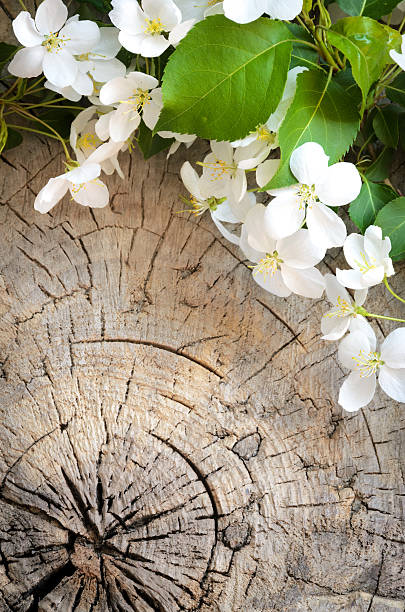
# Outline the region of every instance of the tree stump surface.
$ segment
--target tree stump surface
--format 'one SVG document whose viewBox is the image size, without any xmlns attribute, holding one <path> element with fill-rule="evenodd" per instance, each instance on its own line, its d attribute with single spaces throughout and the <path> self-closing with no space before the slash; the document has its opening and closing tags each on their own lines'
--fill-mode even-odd
<svg viewBox="0 0 405 612">
<path fill-rule="evenodd" d="M 241 252 L 221 238 L 208 216 L 197 219 L 177 211 L 183 207 L 178 196 L 185 193 L 178 175 L 183 159 L 200 159 L 204 144 L 166 160 L 164 153 L 145 163 L 137 153 L 121 157 L 126 180 L 108 177 L 112 204 L 103 210 L 83 208 L 66 198 L 46 216 L 33 211 L 33 199 L 49 177 L 62 173 L 61 151 L 40 137 L 31 137 L 21 148 L 7 152 L 1 160 L 0 207 L 0 611 L 108 612 L 249 611 L 386 612 L 405 610 L 404 526 L 404 408 L 378 391 L 371 405 L 355 414 L 343 413 L 337 402 L 338 388 L 346 375 L 337 362 L 337 344 L 321 341 L 320 319 L 327 306 L 325 300 L 281 299 L 264 292 L 254 282 Z M 380 290 L 375 288 L 373 310 L 394 314 L 399 308 Z M 343 263 L 333 251 L 321 268 L 325 272 Z M 392 279 L 395 290 L 403 291 L 403 269 Z M 386 334 L 392 328 L 382 323 L 376 331 Z M 397 162 L 397 183 L 404 166 Z"/>
</svg>

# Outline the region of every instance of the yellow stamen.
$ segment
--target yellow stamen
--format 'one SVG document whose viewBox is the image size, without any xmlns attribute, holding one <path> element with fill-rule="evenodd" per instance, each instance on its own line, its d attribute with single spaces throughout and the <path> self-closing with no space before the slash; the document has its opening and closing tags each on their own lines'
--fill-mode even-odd
<svg viewBox="0 0 405 612">
<path fill-rule="evenodd" d="M 161 33 L 165 31 L 165 28 L 160 19 L 161 18 L 154 19 L 152 20 L 147 18 L 146 21 L 147 26 L 145 30 L 143 31 L 147 34 L 154 35 L 160 35 Z"/>
<path fill-rule="evenodd" d="M 377 267 L 375 264 L 377 263 L 375 259 L 376 258 L 370 257 L 372 258 L 368 259 L 366 254 L 363 252 L 360 253 L 361 261 L 355 260 L 355 263 L 359 269 L 362 274 L 364 274 Z"/>
<path fill-rule="evenodd" d="M 133 111 L 131 110 L 139 111 L 143 109 L 145 105 L 149 104 L 152 98 L 148 90 L 140 89 L 142 88 L 137 88 L 130 97 L 126 100 L 121 101 L 122 104 L 127 104 L 131 107 L 128 112 Z"/>
<path fill-rule="evenodd" d="M 42 46 L 44 46 L 48 52 L 53 52 L 58 53 L 66 44 L 69 39 L 63 36 L 59 37 L 57 33 L 50 33 L 45 39 L 42 43 Z"/>
<path fill-rule="evenodd" d="M 378 352 L 373 352 L 365 353 L 362 349 L 357 356 L 352 357 L 358 370 L 360 371 L 360 377 L 363 378 L 369 377 L 376 373 L 376 372 L 380 366 L 384 365 L 384 361 L 381 360 L 381 354 Z"/>
<path fill-rule="evenodd" d="M 276 272 L 283 261 L 279 256 L 278 252 L 274 251 L 272 254 L 266 253 L 266 257 L 260 260 L 258 264 L 254 267 L 253 271 L 253 275 L 262 274 L 266 277 L 268 275 L 273 276 Z"/>
<path fill-rule="evenodd" d="M 310 186 L 305 184 L 301 184 L 298 192 L 298 196 L 300 203 L 300 208 L 307 207 L 311 208 L 314 203 L 318 200 L 317 196 L 315 192 L 315 185 Z"/>
<path fill-rule="evenodd" d="M 77 148 L 84 150 L 90 149 L 95 150 L 102 142 L 96 134 L 84 133 L 77 141 Z"/>
<path fill-rule="evenodd" d="M 238 167 L 234 164 L 229 165 L 228 163 L 217 158 L 215 162 L 198 162 L 200 165 L 209 169 L 211 177 L 211 181 L 221 180 L 224 176 L 229 175 L 233 176 L 237 168 Z"/>
</svg>

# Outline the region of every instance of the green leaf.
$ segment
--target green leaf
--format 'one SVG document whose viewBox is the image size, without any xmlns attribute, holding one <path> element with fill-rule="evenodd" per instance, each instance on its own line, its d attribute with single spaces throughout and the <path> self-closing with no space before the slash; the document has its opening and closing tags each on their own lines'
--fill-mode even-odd
<svg viewBox="0 0 405 612">
<path fill-rule="evenodd" d="M 399 124 L 400 112 L 398 108 L 392 105 L 383 108 L 376 106 L 376 114 L 373 121 L 373 127 L 378 138 L 385 145 L 392 148 L 396 148 L 399 141 Z"/>
<path fill-rule="evenodd" d="M 294 100 L 287 113 L 279 132 L 279 140 L 281 152 L 281 164 L 278 172 L 264 189 L 282 187 L 296 182 L 289 168 L 289 160 L 292 153 L 295 149 L 306 142 L 312 141 L 321 144 L 330 159 L 330 163 L 335 163 L 345 154 L 355 138 L 359 127 L 360 116 L 351 98 L 341 86 L 331 79 L 331 74 L 328 78 L 321 71 L 306 71 L 297 77 L 297 90 Z"/>
<path fill-rule="evenodd" d="M 291 22 L 287 22 L 286 24 L 296 41 L 293 45 L 291 56 L 290 70 L 291 69 L 298 66 L 302 66 L 311 69 L 322 69 L 319 63 L 319 55 L 317 51 L 309 46 L 307 43 L 313 44 L 313 40 L 309 33 L 301 26 Z"/>
<path fill-rule="evenodd" d="M 164 139 L 157 135 L 153 135 L 152 131 L 142 121 L 139 127 L 138 138 L 138 144 L 143 154 L 145 159 L 148 159 L 154 155 L 168 148 L 172 143 L 174 139 Z"/>
<path fill-rule="evenodd" d="M 370 181 L 380 182 L 384 180 L 389 176 L 393 157 L 394 153 L 394 149 L 384 147 L 379 154 L 372 164 L 369 166 L 365 172 L 365 174 Z"/>
<path fill-rule="evenodd" d="M 398 5 L 398 0 L 336 0 L 342 10 L 353 16 L 359 16 L 363 15 L 377 19 L 392 12 L 392 10 Z"/>
<path fill-rule="evenodd" d="M 386 204 L 396 197 L 396 192 L 390 187 L 384 184 L 373 183 L 365 177 L 359 196 L 350 204 L 349 211 L 349 216 L 363 234 L 369 225 L 373 224 L 378 213 Z"/>
<path fill-rule="evenodd" d="M 359 17 L 347 17 L 337 22 L 328 32 L 328 41 L 347 57 L 352 67 L 353 76 L 362 91 L 364 103 L 372 85 L 381 75 L 385 66 L 391 60 L 387 56 L 387 48 L 389 41 L 389 34 L 383 26 L 372 19 Z"/>
<path fill-rule="evenodd" d="M 154 132 L 165 130 L 198 135 L 203 138 L 232 141 L 245 136 L 259 125 L 265 123 L 277 107 L 284 89 L 291 56 L 292 36 L 286 26 L 281 22 L 262 18 L 244 25 L 237 24 L 220 15 L 214 15 L 196 24 L 173 53 L 165 69 L 163 81 L 163 97 L 164 107 Z"/>
<path fill-rule="evenodd" d="M 384 237 L 388 236 L 391 240 L 392 248 L 390 254 L 391 258 L 395 261 L 401 260 L 405 258 L 405 197 L 400 197 L 390 202 L 379 212 L 375 221 L 375 224 L 381 227 L 383 232 Z"/>
<path fill-rule="evenodd" d="M 387 85 L 385 89 L 387 97 L 392 101 L 397 103 L 404 107 L 405 107 L 405 73 L 403 72 L 393 80 L 391 84 Z"/>
</svg>

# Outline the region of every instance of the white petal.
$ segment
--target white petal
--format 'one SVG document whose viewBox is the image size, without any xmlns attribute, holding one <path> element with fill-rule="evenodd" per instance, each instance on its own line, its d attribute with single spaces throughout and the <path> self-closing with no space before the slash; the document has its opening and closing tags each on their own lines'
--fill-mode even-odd
<svg viewBox="0 0 405 612">
<path fill-rule="evenodd" d="M 364 237 L 359 234 L 353 233 L 346 238 L 343 249 L 346 260 L 351 268 L 358 269 L 366 254 L 365 255 Z"/>
<path fill-rule="evenodd" d="M 291 171 L 300 183 L 311 186 L 318 182 L 325 174 L 328 168 L 328 163 L 329 157 L 326 155 L 322 146 L 314 142 L 308 142 L 295 149 L 291 155 L 290 162 Z"/>
<path fill-rule="evenodd" d="M 230 223 L 238 223 L 239 219 L 235 215 L 232 210 L 229 200 L 225 200 L 225 201 L 218 205 L 216 210 L 211 213 L 212 219 L 213 217 L 214 222 L 218 221 Z"/>
<path fill-rule="evenodd" d="M 248 213 L 246 217 L 244 226 L 246 229 L 248 236 L 248 244 L 254 249 L 261 252 L 272 253 L 276 250 L 276 241 L 270 237 L 266 231 L 264 219 L 266 208 L 263 204 L 256 204 Z"/>
<path fill-rule="evenodd" d="M 316 193 L 321 202 L 330 206 L 339 206 L 348 204 L 357 198 L 360 192 L 362 184 L 360 175 L 355 165 L 347 162 L 340 162 L 328 167 L 325 173 L 316 184 Z"/>
<path fill-rule="evenodd" d="M 94 84 L 91 78 L 86 74 L 81 73 L 79 69 L 76 78 L 72 86 L 80 95 L 84 95 L 88 96 L 92 94 L 94 88 Z"/>
<path fill-rule="evenodd" d="M 303 4 L 303 0 L 266 0 L 265 6 L 265 10 L 273 19 L 290 20 L 294 19 L 301 12 Z"/>
<path fill-rule="evenodd" d="M 76 79 L 78 72 L 78 63 L 68 51 L 62 48 L 57 53 L 51 52 L 46 52 L 43 59 L 43 70 L 46 77 L 49 81 L 59 87 L 65 87 L 73 85 Z"/>
<path fill-rule="evenodd" d="M 404 403 L 405 401 L 405 368 L 392 368 L 384 365 L 380 367 L 379 380 L 380 387 L 385 391 L 385 393 L 395 400 Z"/>
<path fill-rule="evenodd" d="M 172 46 L 176 47 L 183 38 L 185 38 L 189 31 L 191 30 L 195 23 L 195 20 L 189 20 L 183 22 L 179 24 L 173 28 L 168 37 L 169 42 Z"/>
<path fill-rule="evenodd" d="M 190 2 L 190 0 L 176 0 L 176 4 L 179 8 L 181 12 L 183 20 L 190 20 L 201 21 L 204 17 L 205 7 L 203 2 Z"/>
<path fill-rule="evenodd" d="M 58 32 L 64 24 L 68 15 L 68 9 L 61 0 L 44 0 L 38 7 L 35 18 L 35 23 L 36 27 L 41 34 L 45 35 Z"/>
<path fill-rule="evenodd" d="M 239 245 L 239 237 L 235 234 L 229 231 L 221 222 L 221 221 L 212 214 L 212 219 L 218 230 L 219 230 L 223 237 L 225 237 L 228 241 L 232 243 L 232 244 Z"/>
<path fill-rule="evenodd" d="M 119 105 L 116 111 L 112 114 L 109 125 L 110 137 L 116 142 L 122 142 L 128 139 L 132 133 L 136 130 L 140 123 L 140 116 L 138 112 L 131 109 L 127 104 L 124 103 Z"/>
<path fill-rule="evenodd" d="M 12 24 L 13 30 L 16 37 L 21 44 L 26 47 L 31 47 L 42 44 L 43 38 L 36 29 L 34 21 L 27 11 L 23 11 L 13 20 Z"/>
<path fill-rule="evenodd" d="M 256 172 L 256 181 L 259 187 L 262 188 L 266 186 L 274 176 L 278 170 L 280 165 L 280 159 L 271 159 L 265 161 L 258 166 Z"/>
<path fill-rule="evenodd" d="M 347 233 L 346 227 L 342 219 L 331 209 L 320 202 L 317 202 L 308 208 L 306 217 L 307 225 L 313 241 L 327 248 L 342 246 L 344 244 Z"/>
<path fill-rule="evenodd" d="M 137 71 L 133 71 L 128 74 L 128 80 L 131 84 L 134 89 L 138 89 L 151 90 L 155 88 L 159 85 L 159 81 L 154 77 L 150 75 Z"/>
<path fill-rule="evenodd" d="M 324 282 L 323 277 L 319 270 L 313 267 L 302 270 L 291 268 L 285 264 L 281 264 L 281 271 L 283 279 L 287 287 L 296 294 L 306 297 L 315 299 L 321 297 L 324 291 Z"/>
<path fill-rule="evenodd" d="M 36 46 L 34 47 L 29 47 L 21 49 L 15 54 L 8 67 L 8 70 L 12 75 L 24 78 L 30 78 L 38 76 L 42 73 L 42 67 L 45 54 L 45 48 L 42 46 Z"/>
<path fill-rule="evenodd" d="M 246 174 L 244 170 L 238 169 L 235 174 L 234 178 L 231 182 L 231 192 L 236 201 L 240 201 L 243 198 L 247 191 L 247 183 Z"/>
<path fill-rule="evenodd" d="M 165 31 L 170 31 L 178 24 L 181 22 L 182 16 L 180 9 L 175 4 L 172 0 L 142 0 L 142 7 L 145 13 L 152 19 L 160 19 Z"/>
<path fill-rule="evenodd" d="M 99 145 L 87 159 L 87 164 L 93 163 L 100 164 L 105 161 L 113 157 L 117 156 L 122 147 L 123 142 L 110 141 Z"/>
<path fill-rule="evenodd" d="M 375 267 L 369 270 L 363 274 L 363 281 L 365 286 L 369 287 L 374 286 L 379 284 L 383 281 L 385 270 L 383 265 Z"/>
<path fill-rule="evenodd" d="M 84 206 L 99 208 L 105 207 L 109 201 L 109 193 L 105 184 L 100 179 L 96 178 L 83 184 L 71 186 L 70 191 L 73 199 L 78 203 Z"/>
<path fill-rule="evenodd" d="M 66 47 L 73 54 L 79 54 L 86 53 L 93 50 L 99 42 L 100 38 L 100 31 L 98 26 L 95 22 L 88 20 L 83 20 L 81 21 L 73 21 L 67 24 L 61 31 L 59 35 L 67 38 Z"/>
<path fill-rule="evenodd" d="M 81 99 L 82 95 L 80 94 L 71 86 L 61 88 L 56 86 L 49 81 L 45 81 L 44 86 L 45 87 L 50 90 L 60 94 L 67 99 L 71 101 L 77 102 Z"/>
<path fill-rule="evenodd" d="M 312 267 L 319 263 L 325 256 L 325 248 L 317 244 L 312 241 L 308 230 L 302 229 L 292 235 L 278 241 L 276 247 L 276 249 L 283 261 L 290 267 L 299 269 L 303 269 Z"/>
<path fill-rule="evenodd" d="M 391 245 L 390 239 L 388 237 L 388 243 L 382 240 L 382 229 L 377 226 L 370 226 L 365 230 L 364 241 L 364 248 L 369 260 L 372 264 L 381 264 L 384 258 L 389 255 L 389 249 L 387 253 L 387 248 L 390 249 Z"/>
<path fill-rule="evenodd" d="M 48 182 L 40 191 L 36 197 L 34 204 L 34 208 L 42 214 L 46 213 L 54 207 L 64 196 L 68 189 L 68 181 L 62 176 L 60 177 L 51 178 Z"/>
<path fill-rule="evenodd" d="M 96 178 L 100 175 L 101 169 L 100 165 L 95 163 L 86 163 L 68 172 L 63 175 L 65 179 L 69 181 L 72 184 L 78 184 L 85 183 L 92 180 Z"/>
<path fill-rule="evenodd" d="M 394 50 L 390 50 L 389 53 L 391 57 L 402 69 L 403 70 L 405 70 L 405 55 L 401 54 Z"/>
<path fill-rule="evenodd" d="M 207 17 L 211 15 L 224 14 L 223 2 L 218 2 L 205 10 L 204 16 Z"/>
<path fill-rule="evenodd" d="M 252 193 L 246 193 L 242 199 L 238 202 L 235 200 L 230 200 L 230 207 L 238 222 L 244 222 L 249 211 L 255 206 L 256 202 L 256 196 Z"/>
<path fill-rule="evenodd" d="M 169 41 L 162 35 L 150 35 L 143 33 L 131 35 L 121 30 L 119 37 L 122 46 L 133 53 L 142 55 L 144 57 L 159 57 L 170 45 Z"/>
<path fill-rule="evenodd" d="M 383 342 L 381 348 L 381 359 L 391 368 L 405 368 L 405 329 L 403 326 L 402 328 L 398 328 L 391 332 Z"/>
<path fill-rule="evenodd" d="M 372 327 L 366 318 L 360 315 L 355 316 L 350 317 L 349 331 L 352 332 L 359 331 L 368 337 L 371 345 L 375 342 L 375 335 L 374 331 Z"/>
<path fill-rule="evenodd" d="M 354 370 L 357 368 L 357 364 L 356 360 L 360 353 L 361 352 L 367 354 L 375 350 L 376 342 L 375 333 L 371 337 L 361 331 L 356 331 L 346 336 L 341 342 L 338 349 L 338 357 L 341 364 L 348 369 Z"/>
<path fill-rule="evenodd" d="M 267 206 L 264 221 L 268 234 L 275 239 L 280 239 L 291 235 L 300 229 L 305 219 L 305 208 L 301 206 L 296 193 L 289 191 L 273 199 Z"/>
<path fill-rule="evenodd" d="M 256 250 L 251 247 L 248 242 L 248 233 L 246 229 L 245 225 L 242 225 L 241 233 L 239 242 L 239 246 L 243 253 L 246 258 L 252 262 L 257 263 L 261 262 L 259 261 L 264 258 L 266 254 L 262 252 Z"/>
<path fill-rule="evenodd" d="M 352 304 L 352 300 L 349 294 L 342 284 L 338 280 L 334 275 L 330 274 L 326 274 L 324 278 L 325 282 L 326 295 L 331 304 L 335 306 L 339 306 L 339 301 L 344 301 L 348 303 L 348 304 Z"/>
<path fill-rule="evenodd" d="M 226 162 L 227 165 L 231 165 L 233 162 L 233 149 L 230 143 L 222 141 L 220 142 L 215 141 L 211 141 L 210 143 L 212 151 L 216 159 L 221 161 Z"/>
<path fill-rule="evenodd" d="M 373 398 L 376 386 L 376 378 L 374 374 L 368 377 L 360 377 L 357 372 L 352 372 L 344 382 L 340 390 L 338 403 L 348 412 L 354 412 L 367 405 Z"/>
<path fill-rule="evenodd" d="M 100 38 L 98 44 L 93 47 L 89 55 L 93 58 L 99 60 L 106 60 L 114 58 L 117 55 L 121 48 L 118 38 L 119 30 L 113 27 L 100 27 Z"/>
<path fill-rule="evenodd" d="M 144 106 L 142 116 L 144 122 L 149 129 L 153 130 L 157 123 L 163 106 L 162 97 L 162 93 L 161 88 L 156 88 L 151 93 L 151 100 Z"/>
<path fill-rule="evenodd" d="M 267 291 L 279 297 L 287 297 L 291 295 L 291 291 L 286 285 L 284 281 L 280 271 L 279 270 L 272 274 L 253 273 L 253 277 L 257 284 Z"/>
<path fill-rule="evenodd" d="M 137 0 L 113 0 L 112 4 L 113 10 L 109 12 L 109 17 L 112 23 L 120 30 L 122 30 L 129 34 L 133 35 L 142 33 L 145 28 L 145 16 L 138 4 Z"/>
<path fill-rule="evenodd" d="M 102 61 L 93 61 L 91 69 L 89 71 L 93 78 L 97 83 L 105 83 L 115 78 L 121 77 L 125 76 L 126 70 L 125 64 L 116 58 L 113 58 L 108 60 Z"/>
<path fill-rule="evenodd" d="M 330 341 L 335 341 L 343 337 L 349 327 L 350 320 L 349 317 L 345 317 L 333 316 L 334 311 L 332 310 L 324 314 L 321 320 L 321 330 L 323 334 L 322 339 Z"/>
<path fill-rule="evenodd" d="M 358 289 L 360 290 L 366 287 L 363 276 L 359 270 L 344 270 L 336 269 L 336 277 L 340 284 L 346 287 L 353 289 Z"/>
<path fill-rule="evenodd" d="M 224 0 L 223 5 L 225 16 L 229 19 L 238 23 L 248 23 L 253 21 L 260 17 L 265 11 L 265 0 Z"/>
<path fill-rule="evenodd" d="M 133 91 L 133 86 L 131 82 L 127 78 L 123 77 L 117 77 L 102 85 L 99 96 L 101 103 L 105 105 L 109 105 L 117 102 L 126 100 L 132 95 Z"/>
<path fill-rule="evenodd" d="M 189 193 L 195 198 L 199 201 L 203 201 L 205 199 L 202 194 L 200 188 L 200 178 L 197 173 L 192 167 L 190 163 L 187 160 L 182 166 L 180 171 L 180 175 L 184 185 Z"/>
<path fill-rule="evenodd" d="M 356 305 L 359 306 L 363 306 L 368 294 L 368 289 L 366 288 L 364 289 L 357 289 L 354 293 L 354 300 Z"/>
<path fill-rule="evenodd" d="M 107 140 L 110 136 L 110 122 L 111 118 L 115 112 L 114 110 L 100 116 L 98 120 L 95 125 L 95 132 L 99 139 L 103 141 Z"/>
</svg>

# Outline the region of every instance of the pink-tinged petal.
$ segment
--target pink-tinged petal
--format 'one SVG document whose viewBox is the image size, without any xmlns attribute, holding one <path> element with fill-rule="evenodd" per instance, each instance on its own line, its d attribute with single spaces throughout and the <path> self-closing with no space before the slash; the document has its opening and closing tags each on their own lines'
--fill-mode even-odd
<svg viewBox="0 0 405 612">
<path fill-rule="evenodd" d="M 334 311 L 332 310 L 324 314 L 321 320 L 321 330 L 323 334 L 322 339 L 330 341 L 334 341 L 338 340 L 343 337 L 347 330 L 348 330 L 350 321 L 349 317 L 341 317 L 334 315 Z"/>
<path fill-rule="evenodd" d="M 265 11 L 265 0 L 224 0 L 223 5 L 224 13 L 227 18 L 241 24 L 252 22 L 259 18 Z"/>
<path fill-rule="evenodd" d="M 303 223 L 305 218 L 305 208 L 301 206 L 296 194 L 290 191 L 278 196 L 267 205 L 264 221 L 267 233 L 275 239 L 281 239 L 293 234 L 299 230 Z"/>
<path fill-rule="evenodd" d="M 8 67 L 8 70 L 12 75 L 24 78 L 30 78 L 39 76 L 42 72 L 43 62 L 45 54 L 45 48 L 42 46 L 36 46 L 34 47 L 28 47 L 19 50 L 14 56 Z"/>
<path fill-rule="evenodd" d="M 395 400 L 404 403 L 405 401 L 405 368 L 392 368 L 384 365 L 380 367 L 379 380 L 379 384 L 386 394 Z"/>
<path fill-rule="evenodd" d="M 360 175 L 355 165 L 347 162 L 340 162 L 329 167 L 316 185 L 316 193 L 321 202 L 330 206 L 339 206 L 348 204 L 357 198 L 360 192 L 362 184 Z"/>
<path fill-rule="evenodd" d="M 41 45 L 43 38 L 37 30 L 33 19 L 27 11 L 23 11 L 13 20 L 12 25 L 14 33 L 19 42 L 26 47 L 31 47 Z"/>
<path fill-rule="evenodd" d="M 109 12 L 109 17 L 112 23 L 119 29 L 131 35 L 136 35 L 144 32 L 146 25 L 146 17 L 136 0 L 113 0 L 112 4 L 113 10 Z"/>
<path fill-rule="evenodd" d="M 47 79 L 58 87 L 65 87 L 73 85 L 76 79 L 78 72 L 78 63 L 69 52 L 64 49 L 61 49 L 57 52 L 46 52 L 43 59 L 43 70 Z"/>
<path fill-rule="evenodd" d="M 356 270 L 344 270 L 336 269 L 336 276 L 339 283 L 345 287 L 353 289 L 361 289 L 365 288 L 364 278 L 360 271 Z"/>
<path fill-rule="evenodd" d="M 43 214 L 49 212 L 64 196 L 68 189 L 68 181 L 63 176 L 59 177 L 51 178 L 45 186 L 41 189 L 36 198 L 34 204 L 34 209 Z"/>
<path fill-rule="evenodd" d="M 121 142 L 126 141 L 137 128 L 139 126 L 141 118 L 138 112 L 131 109 L 127 104 L 122 103 L 111 117 L 109 125 L 110 135 L 111 139 L 116 142 Z"/>
<path fill-rule="evenodd" d="M 342 301 L 352 304 L 352 300 L 349 294 L 342 284 L 338 280 L 334 275 L 330 274 L 326 274 L 324 277 L 325 283 L 326 294 L 329 301 L 332 305 L 336 306 Z"/>
<path fill-rule="evenodd" d="M 259 252 L 272 253 L 276 250 L 276 241 L 270 237 L 266 231 L 264 219 L 266 209 L 265 205 L 258 203 L 247 213 L 244 226 L 248 235 L 248 242 L 251 247 Z"/>
<path fill-rule="evenodd" d="M 309 232 L 313 241 L 328 249 L 334 247 L 343 246 L 347 235 L 346 227 L 343 221 L 333 210 L 321 203 L 317 202 L 307 209 L 306 219 Z"/>
<path fill-rule="evenodd" d="M 273 274 L 264 274 L 255 270 L 254 269 L 253 276 L 254 280 L 264 289 L 269 292 L 279 297 L 288 297 L 291 295 L 291 291 L 286 285 L 284 281 L 280 271 L 277 271 Z"/>
<path fill-rule="evenodd" d="M 341 364 L 348 369 L 355 370 L 358 366 L 357 360 L 361 354 L 367 354 L 375 350 L 376 344 L 376 340 L 374 332 L 371 336 L 361 331 L 356 331 L 351 333 L 344 338 L 340 344 L 338 350 L 338 357 Z"/>
<path fill-rule="evenodd" d="M 160 19 L 161 22 L 165 31 L 170 31 L 182 21 L 182 15 L 180 10 L 172 0 L 142 0 L 142 7 L 144 11 L 152 20 L 156 19 Z"/>
<path fill-rule="evenodd" d="M 101 208 L 106 206 L 109 201 L 109 193 L 105 184 L 100 179 L 96 178 L 83 184 L 73 185 L 69 187 L 72 198 L 78 203 L 84 206 L 87 206 L 95 208 Z"/>
<path fill-rule="evenodd" d="M 68 9 L 61 0 L 44 0 L 38 7 L 35 18 L 35 23 L 36 27 L 41 34 L 46 35 L 58 32 L 62 27 L 66 21 L 68 16 Z"/>
<path fill-rule="evenodd" d="M 87 20 L 69 22 L 60 32 L 59 36 L 66 39 L 66 48 L 73 54 L 79 54 L 86 53 L 93 50 L 99 42 L 100 38 L 100 31 L 98 25 L 94 22 Z"/>
<path fill-rule="evenodd" d="M 304 269 L 313 267 L 321 261 L 325 255 L 325 249 L 312 241 L 308 230 L 302 229 L 292 235 L 280 240 L 277 242 L 276 249 L 283 261 L 290 267 L 298 269 Z"/>
<path fill-rule="evenodd" d="M 321 180 L 328 169 L 328 163 L 329 157 L 326 155 L 322 146 L 314 142 L 307 142 L 293 151 L 290 158 L 290 167 L 292 172 L 297 179 L 299 183 L 311 186 L 315 184 Z"/>
<path fill-rule="evenodd" d="M 368 377 L 360 377 L 357 372 L 352 372 L 346 379 L 341 387 L 338 400 L 343 409 L 349 412 L 354 412 L 370 403 L 374 396 L 376 385 L 376 378 L 374 374 Z"/>
<path fill-rule="evenodd" d="M 269 14 L 273 19 L 288 20 L 293 20 L 302 10 L 303 0 L 266 0 L 265 5 L 265 12 Z"/>
<path fill-rule="evenodd" d="M 281 159 L 271 159 L 265 161 L 258 166 L 256 172 L 256 181 L 259 187 L 262 188 L 266 186 L 274 176 L 278 170 L 280 163 Z"/>
<path fill-rule="evenodd" d="M 315 299 L 320 298 L 324 291 L 324 282 L 323 277 L 319 270 L 313 267 L 302 270 L 291 268 L 285 264 L 281 264 L 281 272 L 284 282 L 289 289 L 293 292 L 304 297 Z"/>
<path fill-rule="evenodd" d="M 387 336 L 383 342 L 381 348 L 381 359 L 391 368 L 405 368 L 405 327 L 396 329 Z"/>
</svg>

